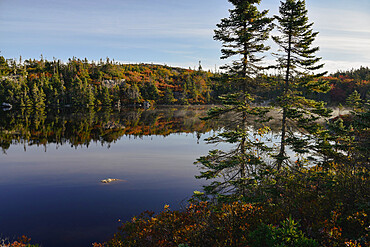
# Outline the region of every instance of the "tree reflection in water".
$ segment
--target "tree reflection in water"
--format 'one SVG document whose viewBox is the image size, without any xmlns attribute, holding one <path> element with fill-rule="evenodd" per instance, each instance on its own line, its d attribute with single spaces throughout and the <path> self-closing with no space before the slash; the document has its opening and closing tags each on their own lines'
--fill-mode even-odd
<svg viewBox="0 0 370 247">
<path fill-rule="evenodd" d="M 218 124 L 215 122 L 207 122 L 200 120 L 200 117 L 204 117 L 209 106 L 169 106 L 160 108 L 142 109 L 126 108 L 119 111 L 108 108 L 104 109 L 74 109 L 68 108 L 54 109 L 40 108 L 36 109 L 26 108 L 4 112 L 0 112 L 0 145 L 4 153 L 13 144 L 23 144 L 26 152 L 27 146 L 36 145 L 42 145 L 47 149 L 47 144 L 52 143 L 59 145 L 71 145 L 71 147 L 85 146 L 88 147 L 91 142 L 100 143 L 109 147 L 111 143 L 116 141 L 123 136 L 143 137 L 144 136 L 156 135 L 167 136 L 174 133 L 196 133 L 198 138 L 204 133 L 208 132 L 213 129 L 217 129 Z"/>
</svg>

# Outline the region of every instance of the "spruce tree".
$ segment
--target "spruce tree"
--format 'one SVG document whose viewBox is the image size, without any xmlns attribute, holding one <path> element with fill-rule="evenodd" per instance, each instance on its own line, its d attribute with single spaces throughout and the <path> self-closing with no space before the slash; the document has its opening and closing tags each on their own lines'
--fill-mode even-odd
<svg viewBox="0 0 370 247">
<path fill-rule="evenodd" d="M 205 119 L 221 118 L 227 114 L 232 120 L 233 127 L 226 130 L 215 136 L 208 139 L 209 143 L 219 143 L 224 142 L 232 144 L 233 148 L 229 151 L 213 150 L 207 156 L 199 158 L 198 161 L 205 169 L 198 178 L 213 179 L 223 177 L 221 182 L 219 178 L 204 188 L 208 194 L 246 196 L 246 190 L 251 177 L 266 169 L 266 164 L 261 158 L 261 151 L 267 151 L 267 148 L 261 137 L 265 132 L 265 128 L 261 129 L 258 135 L 251 135 L 247 121 L 253 117 L 263 119 L 268 110 L 262 107 L 254 107 L 250 104 L 254 99 L 251 94 L 256 82 L 255 78 L 266 68 L 261 65 L 263 58 L 261 54 L 270 48 L 263 43 L 268 39 L 272 26 L 272 19 L 267 16 L 268 10 L 259 11 L 257 7 L 261 0 L 228 0 L 234 7 L 230 11 L 230 16 L 221 20 L 216 29 L 214 39 L 222 42 L 223 46 L 221 59 L 233 58 L 232 63 L 222 67 L 227 71 L 227 83 L 233 84 L 237 92 L 222 96 L 221 99 L 223 106 L 211 109 Z"/>
<path fill-rule="evenodd" d="M 40 90 L 36 84 L 33 85 L 32 93 L 33 105 L 38 108 L 42 108 L 45 107 L 45 95 L 42 88 L 40 86 Z"/>
<path fill-rule="evenodd" d="M 313 24 L 308 22 L 307 12 L 304 0 L 287 0 L 281 3 L 279 10 L 280 15 L 275 17 L 278 23 L 277 28 L 281 35 L 272 37 L 280 48 L 281 53 L 276 54 L 279 68 L 286 72 L 282 90 L 282 95 L 278 97 L 277 104 L 278 108 L 282 109 L 281 132 L 280 150 L 276 156 L 278 170 L 284 164 L 288 164 L 289 158 L 286 153 L 288 145 L 295 152 L 299 154 L 307 154 L 310 150 L 317 148 L 310 144 L 311 135 L 323 134 L 323 131 L 319 124 L 315 122 L 321 117 L 327 117 L 329 112 L 328 110 L 324 108 L 324 103 L 310 99 L 304 96 L 314 92 L 326 92 L 329 88 L 326 82 L 317 78 L 326 73 L 315 73 L 316 70 L 323 68 L 324 65 L 320 63 L 321 58 L 314 55 L 320 47 L 312 47 L 313 43 L 319 32 L 313 32 L 312 28 Z M 299 134 L 295 131 L 305 130 Z"/>
<path fill-rule="evenodd" d="M 10 71 L 9 65 L 8 64 L 6 60 L 3 56 L 0 56 L 0 77 L 3 76 L 8 75 Z"/>
<path fill-rule="evenodd" d="M 361 96 L 357 91 L 356 89 L 352 94 L 348 96 L 346 100 L 346 104 L 351 107 L 352 107 L 352 110 L 355 111 L 360 107 L 361 103 Z"/>
<path fill-rule="evenodd" d="M 173 104 L 177 101 L 176 100 L 174 96 L 173 91 L 169 88 L 167 87 L 165 90 L 163 99 L 163 103 L 166 104 Z"/>
<path fill-rule="evenodd" d="M 101 101 L 103 106 L 105 106 L 110 107 L 112 103 L 112 100 L 109 93 L 108 87 L 103 87 L 102 90 L 101 94 L 102 92 Z"/>
<path fill-rule="evenodd" d="M 260 0 L 229 0 L 229 2 L 233 4 L 235 8 L 231 10 L 229 10 L 230 14 L 229 18 L 222 19 L 220 24 L 217 25 L 218 29 L 215 30 L 214 39 L 222 42 L 223 46 L 221 50 L 222 55 L 220 59 L 226 59 L 237 56 L 240 58 L 233 60 L 232 65 L 226 65 L 221 68 L 228 70 L 229 76 L 233 76 L 233 80 L 239 85 L 239 88 L 245 92 L 253 87 L 252 80 L 263 68 L 260 63 L 264 57 L 262 56 L 258 56 L 258 54 L 268 51 L 270 47 L 264 45 L 264 41 L 268 39 L 272 27 L 271 23 L 272 19 L 267 17 L 268 9 L 261 12 L 257 9 L 256 5 L 260 3 Z"/>
<path fill-rule="evenodd" d="M 94 106 L 95 104 L 95 102 L 96 98 L 95 100 L 94 90 L 91 84 L 90 86 L 89 84 L 88 89 L 88 106 Z"/>
</svg>

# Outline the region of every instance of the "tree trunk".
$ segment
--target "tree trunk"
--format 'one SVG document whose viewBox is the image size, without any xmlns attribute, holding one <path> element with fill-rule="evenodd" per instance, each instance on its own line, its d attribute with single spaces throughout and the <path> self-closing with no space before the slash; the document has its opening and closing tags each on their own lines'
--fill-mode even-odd
<svg viewBox="0 0 370 247">
<path fill-rule="evenodd" d="M 247 112 L 243 111 L 242 116 L 242 122 L 241 124 L 243 136 L 241 142 L 241 148 L 242 162 L 240 170 L 240 174 L 241 178 L 246 178 L 246 163 L 245 159 L 246 147 L 245 148 L 246 138 L 245 134 L 246 126 L 246 113 Z M 244 78 L 243 81 L 242 89 L 243 95 L 243 101 L 245 105 L 247 100 L 245 95 L 247 90 L 247 77 L 246 79 L 247 71 L 247 50 L 248 48 L 246 43 L 244 43 L 244 48 L 243 46 L 244 51 L 243 60 L 243 65 L 242 74 Z M 242 183 L 243 188 L 242 189 L 242 193 L 245 198 L 246 194 L 245 185 L 245 180 L 243 180 Z M 244 34 L 246 31 L 246 23 L 243 28 Z"/>
<path fill-rule="evenodd" d="M 281 169 L 283 161 L 285 160 L 285 145 L 286 133 L 287 113 L 287 108 L 286 103 L 288 102 L 283 102 L 284 106 L 283 107 L 283 113 L 281 131 L 280 151 L 278 155 L 277 168 L 279 170 Z M 289 88 L 289 76 L 290 72 L 291 56 L 291 46 L 292 36 L 291 31 L 290 29 L 288 40 L 288 49 L 287 68 L 285 78 L 285 82 L 283 94 L 283 101 L 286 101 Z"/>
</svg>

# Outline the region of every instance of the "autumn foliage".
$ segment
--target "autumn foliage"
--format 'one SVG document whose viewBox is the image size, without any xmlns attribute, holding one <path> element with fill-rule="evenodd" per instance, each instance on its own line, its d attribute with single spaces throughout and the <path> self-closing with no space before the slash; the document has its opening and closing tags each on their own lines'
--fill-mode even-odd
<svg viewBox="0 0 370 247">
<path fill-rule="evenodd" d="M 39 245 L 30 244 L 31 240 L 31 239 L 23 235 L 23 236 L 18 238 L 18 240 L 12 242 L 8 242 L 4 240 L 1 243 L 0 241 L 0 246 L 3 247 L 38 247 Z"/>
<path fill-rule="evenodd" d="M 195 200 L 182 211 L 170 210 L 169 206 L 165 205 L 164 210 L 157 214 L 148 211 L 123 224 L 113 238 L 100 246 L 167 246 L 261 246 L 358 246 L 369 246 L 369 225 L 367 200 L 369 188 L 369 177 L 362 171 L 354 172 L 335 165 L 327 169 L 315 167 L 309 170 L 303 170 L 299 173 L 285 171 L 272 175 L 259 186 L 249 190 L 254 194 L 254 199 L 248 202 L 242 200 L 230 202 L 214 203 Z"/>
<path fill-rule="evenodd" d="M 41 58 L 40 60 L 30 59 L 17 63 L 14 59 L 6 60 L 0 56 L 0 102 L 6 102 L 16 106 L 26 107 L 65 106 L 76 106 L 83 107 L 90 106 L 139 105 L 146 101 L 158 104 L 205 104 L 214 102 L 217 98 L 215 87 L 218 75 L 198 69 L 187 69 L 171 67 L 166 65 L 142 64 L 121 64 L 110 60 L 95 62 L 73 58 L 64 63 L 60 60 L 48 61 Z"/>
</svg>

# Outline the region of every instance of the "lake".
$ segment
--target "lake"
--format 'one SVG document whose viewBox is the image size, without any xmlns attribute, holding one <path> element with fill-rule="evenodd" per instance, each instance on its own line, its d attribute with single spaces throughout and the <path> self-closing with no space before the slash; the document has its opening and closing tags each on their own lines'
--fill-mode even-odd
<svg viewBox="0 0 370 247">
<path fill-rule="evenodd" d="M 205 144 L 204 139 L 213 134 L 218 128 L 217 123 L 200 121 L 199 117 L 206 115 L 206 110 L 210 107 L 200 106 L 192 107 L 165 107 L 154 109 L 124 109 L 120 111 L 107 110 L 78 110 L 68 109 L 31 111 L 14 109 L 0 113 L 0 141 L 2 153 L 0 157 L 0 237 L 12 240 L 21 235 L 25 235 L 31 238 L 33 243 L 38 243 L 44 246 L 91 246 L 91 243 L 105 241 L 115 233 L 121 221 L 126 221 L 145 210 L 160 211 L 168 203 L 172 209 L 179 209 L 184 206 L 194 190 L 201 190 L 205 181 L 195 179 L 195 175 L 199 174 L 199 168 L 192 163 L 215 146 Z M 101 180 L 110 178 L 120 179 L 110 183 L 102 183 Z"/>
</svg>

